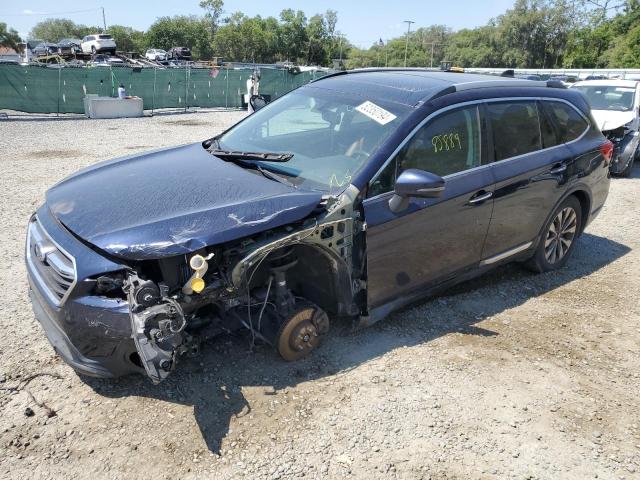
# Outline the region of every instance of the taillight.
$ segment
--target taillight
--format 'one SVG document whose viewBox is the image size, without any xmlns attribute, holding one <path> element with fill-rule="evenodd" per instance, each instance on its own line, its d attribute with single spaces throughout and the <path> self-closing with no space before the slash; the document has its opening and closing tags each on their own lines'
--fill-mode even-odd
<svg viewBox="0 0 640 480">
<path fill-rule="evenodd" d="M 614 144 L 610 141 L 608 140 L 600 146 L 600 151 L 604 158 L 605 158 L 605 163 L 607 167 L 612 160 L 614 148 Z"/>
</svg>

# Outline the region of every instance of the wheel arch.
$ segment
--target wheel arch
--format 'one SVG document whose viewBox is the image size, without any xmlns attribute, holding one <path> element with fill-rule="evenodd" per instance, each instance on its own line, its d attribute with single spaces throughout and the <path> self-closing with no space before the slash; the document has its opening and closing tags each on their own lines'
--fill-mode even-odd
<svg viewBox="0 0 640 480">
<path fill-rule="evenodd" d="M 553 206 L 550 210 L 547 216 L 541 226 L 538 234 L 530 251 L 535 251 L 544 229 L 552 217 L 557 208 L 568 198 L 571 196 L 575 196 L 580 203 L 581 207 L 582 220 L 580 229 L 580 233 L 582 233 L 588 223 L 588 220 L 591 212 L 592 196 L 590 188 L 582 183 L 574 186 L 566 191 Z"/>
<path fill-rule="evenodd" d="M 590 215 L 592 202 L 590 194 L 584 189 L 579 188 L 569 193 L 570 194 L 566 196 L 561 200 L 563 201 L 570 196 L 575 196 L 580 203 L 581 207 L 582 220 L 580 228 L 580 233 L 582 233 L 586 227 Z"/>
<path fill-rule="evenodd" d="M 340 316 L 354 315 L 355 305 L 351 280 L 350 270 L 345 261 L 334 252 L 320 244 L 302 242 L 280 247 L 268 253 L 255 272 L 251 274 L 251 288 L 268 281 L 270 265 L 268 257 L 272 254 L 277 257 L 277 251 L 281 249 L 292 248 L 292 254 L 296 259 L 295 264 L 286 270 L 286 276 L 287 286 L 296 294 L 315 304 L 330 314 Z"/>
<path fill-rule="evenodd" d="M 304 297 L 331 314 L 341 316 L 353 314 L 354 299 L 349 268 L 343 260 L 333 252 L 319 245 L 305 243 L 301 243 L 294 246 L 294 250 L 299 262 L 287 272 L 287 280 L 293 290 L 298 292 Z"/>
</svg>

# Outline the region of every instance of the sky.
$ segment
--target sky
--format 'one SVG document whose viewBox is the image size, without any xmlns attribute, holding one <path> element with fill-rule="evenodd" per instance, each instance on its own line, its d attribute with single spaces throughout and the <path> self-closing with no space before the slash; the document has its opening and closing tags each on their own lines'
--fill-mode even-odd
<svg viewBox="0 0 640 480">
<path fill-rule="evenodd" d="M 287 0 L 225 0 L 225 12 L 229 14 L 239 10 L 250 16 L 258 15 L 278 17 L 281 10 L 288 8 L 304 11 L 309 17 L 316 13 L 321 13 L 330 8 L 338 12 L 337 30 L 345 34 L 350 41 L 360 47 L 368 47 L 380 38 L 384 40 L 402 35 L 407 27 L 403 20 L 413 20 L 412 29 L 435 24 L 444 24 L 456 30 L 484 25 L 489 19 L 502 13 L 513 5 L 513 0 L 458 0 L 448 6 L 441 1 L 427 0 L 401 0 L 396 2 L 389 0 L 307 0 L 303 1 Z M 199 6 L 199 0 L 113 0 L 105 1 L 81 0 L 31 0 L 27 2 L 18 2 L 14 0 L 0 0 L 0 21 L 17 30 L 24 39 L 36 23 L 44 19 L 53 17 L 68 18 L 77 23 L 92 25 L 102 25 L 102 13 L 100 7 L 104 5 L 107 25 L 114 24 L 129 26 L 139 30 L 146 30 L 158 17 L 182 14 L 202 14 L 203 10 Z"/>
</svg>

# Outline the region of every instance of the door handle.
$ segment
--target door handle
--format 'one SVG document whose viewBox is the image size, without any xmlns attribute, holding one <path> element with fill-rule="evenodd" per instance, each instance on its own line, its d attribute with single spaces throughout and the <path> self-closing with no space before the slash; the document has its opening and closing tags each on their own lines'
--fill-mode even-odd
<svg viewBox="0 0 640 480">
<path fill-rule="evenodd" d="M 559 174 L 564 172 L 568 169 L 567 168 L 566 164 L 558 164 L 555 166 L 550 170 L 549 171 L 550 174 Z"/>
<path fill-rule="evenodd" d="M 493 193 L 492 191 L 487 191 L 489 192 L 481 193 L 479 192 L 467 202 L 471 205 L 476 205 L 481 203 L 487 200 L 492 197 Z"/>
</svg>

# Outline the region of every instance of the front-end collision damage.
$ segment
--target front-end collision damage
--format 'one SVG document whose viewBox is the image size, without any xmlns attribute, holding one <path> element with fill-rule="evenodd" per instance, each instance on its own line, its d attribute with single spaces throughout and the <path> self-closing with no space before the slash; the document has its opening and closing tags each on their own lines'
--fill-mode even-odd
<svg viewBox="0 0 640 480">
<path fill-rule="evenodd" d="M 366 307 L 359 299 L 366 299 L 366 271 L 364 259 L 364 226 L 358 189 L 351 185 L 339 196 L 325 198 L 316 213 L 298 222 L 269 230 L 241 240 L 201 249 L 192 253 L 158 261 L 157 265 L 149 267 L 149 262 L 130 272 L 123 285 L 130 309 L 132 335 L 143 367 L 153 382 L 160 382 L 170 374 L 182 354 L 195 351 L 202 340 L 221 332 L 244 328 L 250 331 L 252 342 L 257 339 L 272 346 L 287 360 L 294 360 L 307 354 L 318 345 L 319 337 L 329 330 L 329 316 L 359 316 Z"/>
<path fill-rule="evenodd" d="M 134 274 L 130 274 L 124 286 L 130 307 L 131 329 L 134 342 L 138 351 L 141 363 L 147 374 L 154 383 L 158 383 L 169 375 L 175 366 L 178 355 L 184 352 L 191 337 L 184 332 L 186 321 L 182 308 L 177 300 L 161 295 L 160 289 L 152 282 L 142 280 Z"/>
<path fill-rule="evenodd" d="M 611 172 L 615 174 L 619 174 L 625 171 L 629 165 L 633 163 L 635 159 L 640 141 L 640 133 L 636 130 L 629 128 L 628 125 L 623 125 L 614 129 L 606 130 L 602 132 L 608 140 L 614 144 L 614 150 L 610 168 Z"/>
</svg>

